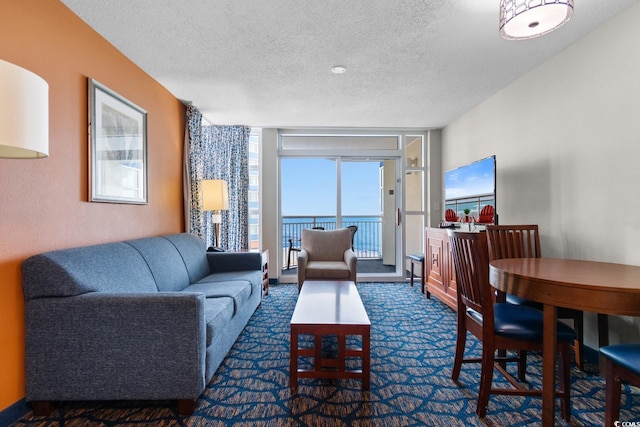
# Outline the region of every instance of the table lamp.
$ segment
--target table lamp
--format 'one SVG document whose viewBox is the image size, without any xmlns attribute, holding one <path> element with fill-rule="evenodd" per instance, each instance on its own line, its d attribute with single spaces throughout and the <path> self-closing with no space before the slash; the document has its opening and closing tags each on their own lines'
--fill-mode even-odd
<svg viewBox="0 0 640 427">
<path fill-rule="evenodd" d="M 229 209 L 228 192 L 228 186 L 225 180 L 214 179 L 216 180 L 202 180 L 203 206 L 203 211 L 213 211 L 212 216 L 212 221 L 214 229 L 215 245 L 212 250 L 216 251 L 221 251 L 220 244 L 220 226 L 222 219 L 220 211 Z"/>
<path fill-rule="evenodd" d="M 44 158 L 48 156 L 48 140 L 49 136 L 48 115 L 48 85 L 45 80 L 30 71 L 0 59 L 0 158 L 26 159 L 31 158 Z"/>
</svg>

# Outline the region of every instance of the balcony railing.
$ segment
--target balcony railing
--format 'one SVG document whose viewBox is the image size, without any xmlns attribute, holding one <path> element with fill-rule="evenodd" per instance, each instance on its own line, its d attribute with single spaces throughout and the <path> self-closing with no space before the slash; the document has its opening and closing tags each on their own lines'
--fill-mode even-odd
<svg viewBox="0 0 640 427">
<path fill-rule="evenodd" d="M 464 218 L 464 209 L 469 209 L 470 211 L 469 215 L 477 219 L 480 211 L 487 205 L 491 205 L 495 206 L 495 199 L 494 194 L 486 194 L 488 195 L 483 195 L 453 199 L 449 199 L 445 200 L 445 209 L 452 209 L 458 218 Z"/>
<path fill-rule="evenodd" d="M 382 223 L 382 216 L 342 216 L 342 227 L 347 227 L 354 224 L 358 229 L 354 236 L 354 250 L 358 258 L 365 258 L 374 259 L 382 257 L 382 241 L 381 237 Z M 326 230 L 331 230 L 336 229 L 336 217 L 326 216 L 310 216 L 306 217 L 296 216 L 284 216 L 282 219 L 282 243 L 283 257 L 286 267 L 289 244 L 289 238 L 293 243 L 293 247 L 299 248 L 302 229 L 317 227 L 322 227 Z M 292 255 L 291 260 L 291 266 L 297 266 L 297 256 Z"/>
</svg>

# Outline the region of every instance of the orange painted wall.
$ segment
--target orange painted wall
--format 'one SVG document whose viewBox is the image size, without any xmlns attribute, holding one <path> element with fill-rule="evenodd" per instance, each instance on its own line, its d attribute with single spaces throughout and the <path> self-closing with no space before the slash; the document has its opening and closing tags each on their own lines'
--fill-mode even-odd
<svg viewBox="0 0 640 427">
<path fill-rule="evenodd" d="M 57 0 L 0 0 L 0 58 L 33 71 L 49 83 L 50 150 L 48 158 L 39 160 L 0 159 L 0 412 L 24 398 L 24 307 L 21 279 L 21 264 L 28 256 L 48 250 L 183 231 L 182 190 L 182 159 L 185 107 L 163 87 L 130 61 Z M 88 202 L 87 77 L 95 79 L 148 112 L 148 128 L 149 204 L 135 205 Z"/>
</svg>

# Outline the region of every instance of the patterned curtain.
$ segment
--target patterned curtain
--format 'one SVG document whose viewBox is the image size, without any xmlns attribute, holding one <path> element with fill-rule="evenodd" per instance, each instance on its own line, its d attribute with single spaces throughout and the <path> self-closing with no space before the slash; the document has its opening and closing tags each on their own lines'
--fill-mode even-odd
<svg viewBox="0 0 640 427">
<path fill-rule="evenodd" d="M 205 224 L 205 216 L 202 207 L 202 198 L 201 181 L 205 178 L 204 155 L 205 148 L 206 146 L 202 130 L 202 114 L 194 106 L 188 105 L 186 113 L 187 124 L 186 126 L 184 150 L 184 171 L 183 175 L 184 185 L 185 227 L 186 231 L 200 236 L 208 245 L 212 240 L 212 233 L 208 225 L 211 218 Z"/>
<path fill-rule="evenodd" d="M 219 246 L 228 250 L 246 249 L 248 245 L 248 147 L 250 128 L 243 126 L 202 126 L 202 113 L 192 106 L 187 107 L 187 123 L 185 135 L 185 163 L 184 182 L 186 230 L 201 237 L 209 245 L 213 244 L 212 212 L 203 211 L 201 181 L 205 179 L 223 179 L 227 181 L 229 193 L 229 211 L 223 211 Z"/>
<path fill-rule="evenodd" d="M 220 234 L 222 247 L 228 250 L 239 250 L 248 248 L 248 190 L 249 184 L 248 161 L 248 147 L 251 128 L 244 126 L 205 126 L 205 131 L 209 136 L 211 142 L 212 178 L 227 180 L 229 197 L 229 211 L 222 211 L 222 221 Z"/>
</svg>

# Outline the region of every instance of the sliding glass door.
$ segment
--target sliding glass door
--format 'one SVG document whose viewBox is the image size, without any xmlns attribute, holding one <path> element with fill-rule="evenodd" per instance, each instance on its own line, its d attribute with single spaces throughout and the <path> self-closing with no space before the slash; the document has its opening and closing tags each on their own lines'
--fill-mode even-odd
<svg viewBox="0 0 640 427">
<path fill-rule="evenodd" d="M 280 232 L 282 248 L 280 260 L 282 282 L 296 282 L 297 257 L 302 229 L 317 227 L 332 229 L 351 226 L 358 227 L 354 237 L 354 250 L 358 257 L 358 280 L 376 280 L 394 281 L 405 280 L 406 270 L 404 259 L 408 249 L 417 253 L 422 243 L 424 217 L 423 204 L 423 157 L 424 137 L 407 137 L 403 135 L 326 135 L 296 134 L 281 135 L 279 179 L 280 177 Z M 405 149 L 412 147 L 411 160 L 406 160 Z M 410 190 L 411 201 L 403 199 Z M 405 242 L 411 242 L 410 247 L 405 248 Z"/>
<path fill-rule="evenodd" d="M 373 159 L 353 157 L 315 158 L 293 158 L 281 158 L 281 214 L 283 254 L 283 275 L 294 279 L 297 265 L 297 251 L 302 228 L 322 228 L 327 230 L 352 226 L 357 228 L 354 237 L 354 250 L 358 258 L 358 276 L 372 279 L 397 278 L 401 273 L 397 267 L 401 264 L 397 262 L 397 226 L 398 192 L 396 188 L 395 170 L 397 161 L 393 159 Z"/>
</svg>

